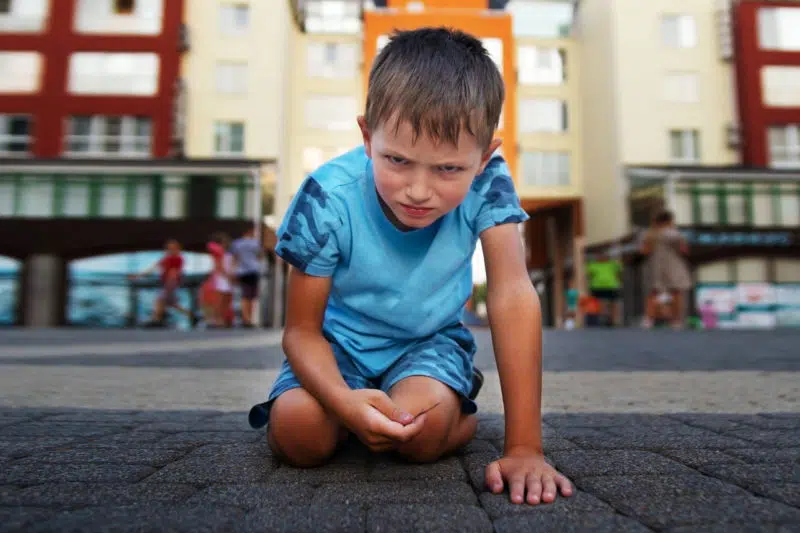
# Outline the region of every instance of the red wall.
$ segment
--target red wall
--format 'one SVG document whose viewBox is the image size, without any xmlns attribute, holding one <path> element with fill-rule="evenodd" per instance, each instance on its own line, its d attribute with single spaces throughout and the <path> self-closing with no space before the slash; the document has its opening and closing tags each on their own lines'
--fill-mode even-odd
<svg viewBox="0 0 800 533">
<path fill-rule="evenodd" d="M 164 0 L 164 14 L 161 34 L 150 36 L 120 36 L 75 33 L 72 29 L 77 0 L 50 0 L 50 12 L 45 30 L 39 34 L 17 33 L 0 33 L 0 51 L 38 51 L 43 57 L 40 90 L 39 94 L 0 94 L 0 113 L 22 113 L 32 115 L 34 140 L 32 150 L 34 157 L 49 158 L 61 157 L 64 132 L 67 116 L 78 114 L 135 115 L 149 116 L 153 124 L 153 158 L 169 157 L 172 122 L 173 90 L 179 71 L 179 36 L 184 0 Z M 125 96 L 100 96 L 72 95 L 67 92 L 68 63 L 70 54 L 77 51 L 114 52 L 152 52 L 160 55 L 158 91 L 151 97 Z"/>
<path fill-rule="evenodd" d="M 800 108 L 766 107 L 763 102 L 761 80 L 761 68 L 765 65 L 783 65 L 800 66 L 800 52 L 794 52 L 763 50 L 759 49 L 758 28 L 758 9 L 763 6 L 800 8 L 798 2 L 776 1 L 749 1 L 745 0 L 735 6 L 735 60 L 740 121 L 742 130 L 742 162 L 745 166 L 762 167 L 768 166 L 769 157 L 767 135 L 767 128 L 772 125 L 800 123 Z"/>
</svg>

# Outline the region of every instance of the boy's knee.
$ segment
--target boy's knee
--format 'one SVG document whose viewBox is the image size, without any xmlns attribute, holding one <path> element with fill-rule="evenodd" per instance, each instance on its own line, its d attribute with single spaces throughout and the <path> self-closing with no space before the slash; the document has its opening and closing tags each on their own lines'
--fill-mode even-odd
<svg viewBox="0 0 800 533">
<path fill-rule="evenodd" d="M 436 461 L 443 456 L 460 448 L 468 443 L 474 436 L 478 422 L 474 416 L 466 416 L 456 415 L 453 422 L 441 417 L 434 419 L 426 420 L 426 425 L 420 433 L 410 441 L 399 446 L 397 450 L 403 457 L 412 462 L 427 463 Z"/>
<path fill-rule="evenodd" d="M 311 467 L 321 465 L 335 452 L 339 439 L 339 425 L 325 411 L 316 399 L 304 390 L 299 388 L 286 391 L 274 402 L 270 414 L 270 421 L 267 433 L 268 443 L 278 457 L 297 467 Z"/>
</svg>

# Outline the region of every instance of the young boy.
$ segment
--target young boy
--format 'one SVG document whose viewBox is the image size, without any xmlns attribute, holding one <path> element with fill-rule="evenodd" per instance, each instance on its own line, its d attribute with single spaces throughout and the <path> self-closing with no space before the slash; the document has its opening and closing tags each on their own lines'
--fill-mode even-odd
<svg viewBox="0 0 800 533">
<path fill-rule="evenodd" d="M 472 289 L 471 258 L 479 237 L 485 257 L 488 287 L 487 306 L 504 401 L 506 428 L 504 457 L 486 466 L 486 485 L 497 494 L 508 484 L 513 503 L 553 502 L 559 488 L 564 496 L 572 493 L 571 483 L 544 460 L 541 433 L 541 317 L 538 299 L 527 273 L 517 224 L 529 218 L 520 206 L 507 165 L 494 153 L 502 141 L 493 138 L 504 97 L 503 79 L 479 40 L 458 31 L 430 28 L 397 33 L 376 58 L 370 74 L 365 116 L 357 118 L 365 146 L 332 160 L 307 177 L 292 202 L 278 234 L 276 253 L 293 266 L 288 280 L 286 325 L 282 344 L 287 358 L 274 384 L 260 421 L 258 405 L 251 412 L 251 425 L 258 427 L 269 421 L 268 441 L 275 454 L 293 465 L 311 467 L 325 462 L 350 431 L 374 451 L 394 451 L 414 462 L 430 462 L 467 444 L 474 436 L 477 426 L 475 396 L 482 380 L 473 372 L 474 339 L 460 321 Z"/>
<path fill-rule="evenodd" d="M 177 292 L 180 287 L 184 262 L 181 253 L 181 247 L 177 240 L 169 239 L 165 245 L 165 253 L 163 257 L 143 272 L 129 275 L 128 278 L 132 280 L 138 279 L 159 270 L 162 288 L 156 300 L 150 321 L 144 325 L 147 327 L 158 327 L 163 325 L 165 311 L 169 308 L 175 309 L 191 319 L 192 315 L 190 310 L 182 307 L 178 302 Z"/>
</svg>

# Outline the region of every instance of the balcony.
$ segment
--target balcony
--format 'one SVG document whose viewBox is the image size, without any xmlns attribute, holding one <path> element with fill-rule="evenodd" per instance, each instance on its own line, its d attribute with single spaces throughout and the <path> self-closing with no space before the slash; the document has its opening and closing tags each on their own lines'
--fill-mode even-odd
<svg viewBox="0 0 800 533">
<path fill-rule="evenodd" d="M 360 32 L 365 5 L 375 6 L 386 3 L 360 0 L 289 0 L 291 13 L 299 29 L 304 33 L 335 34 L 354 34 Z"/>
</svg>

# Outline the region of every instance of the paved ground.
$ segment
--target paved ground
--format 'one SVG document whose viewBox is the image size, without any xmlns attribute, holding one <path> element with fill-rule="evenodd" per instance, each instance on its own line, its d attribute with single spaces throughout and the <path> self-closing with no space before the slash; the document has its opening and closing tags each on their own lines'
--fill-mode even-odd
<svg viewBox="0 0 800 533">
<path fill-rule="evenodd" d="M 249 429 L 245 420 L 248 406 L 263 399 L 279 360 L 278 336 L 272 334 L 52 331 L 0 331 L 0 531 L 399 531 L 541 531 L 800 532 L 800 335 L 793 333 L 693 333 L 622 331 L 547 332 L 545 336 L 545 449 L 549 458 L 577 484 L 578 495 L 549 506 L 519 507 L 483 490 L 483 467 L 502 450 L 502 405 L 486 332 L 478 332 L 480 366 L 486 370 L 487 384 L 479 399 L 482 416 L 477 439 L 458 455 L 429 466 L 404 465 L 387 456 L 370 456 L 354 442 L 344 448 L 330 466 L 312 470 L 296 470 L 273 462 L 261 432 Z"/>
</svg>

